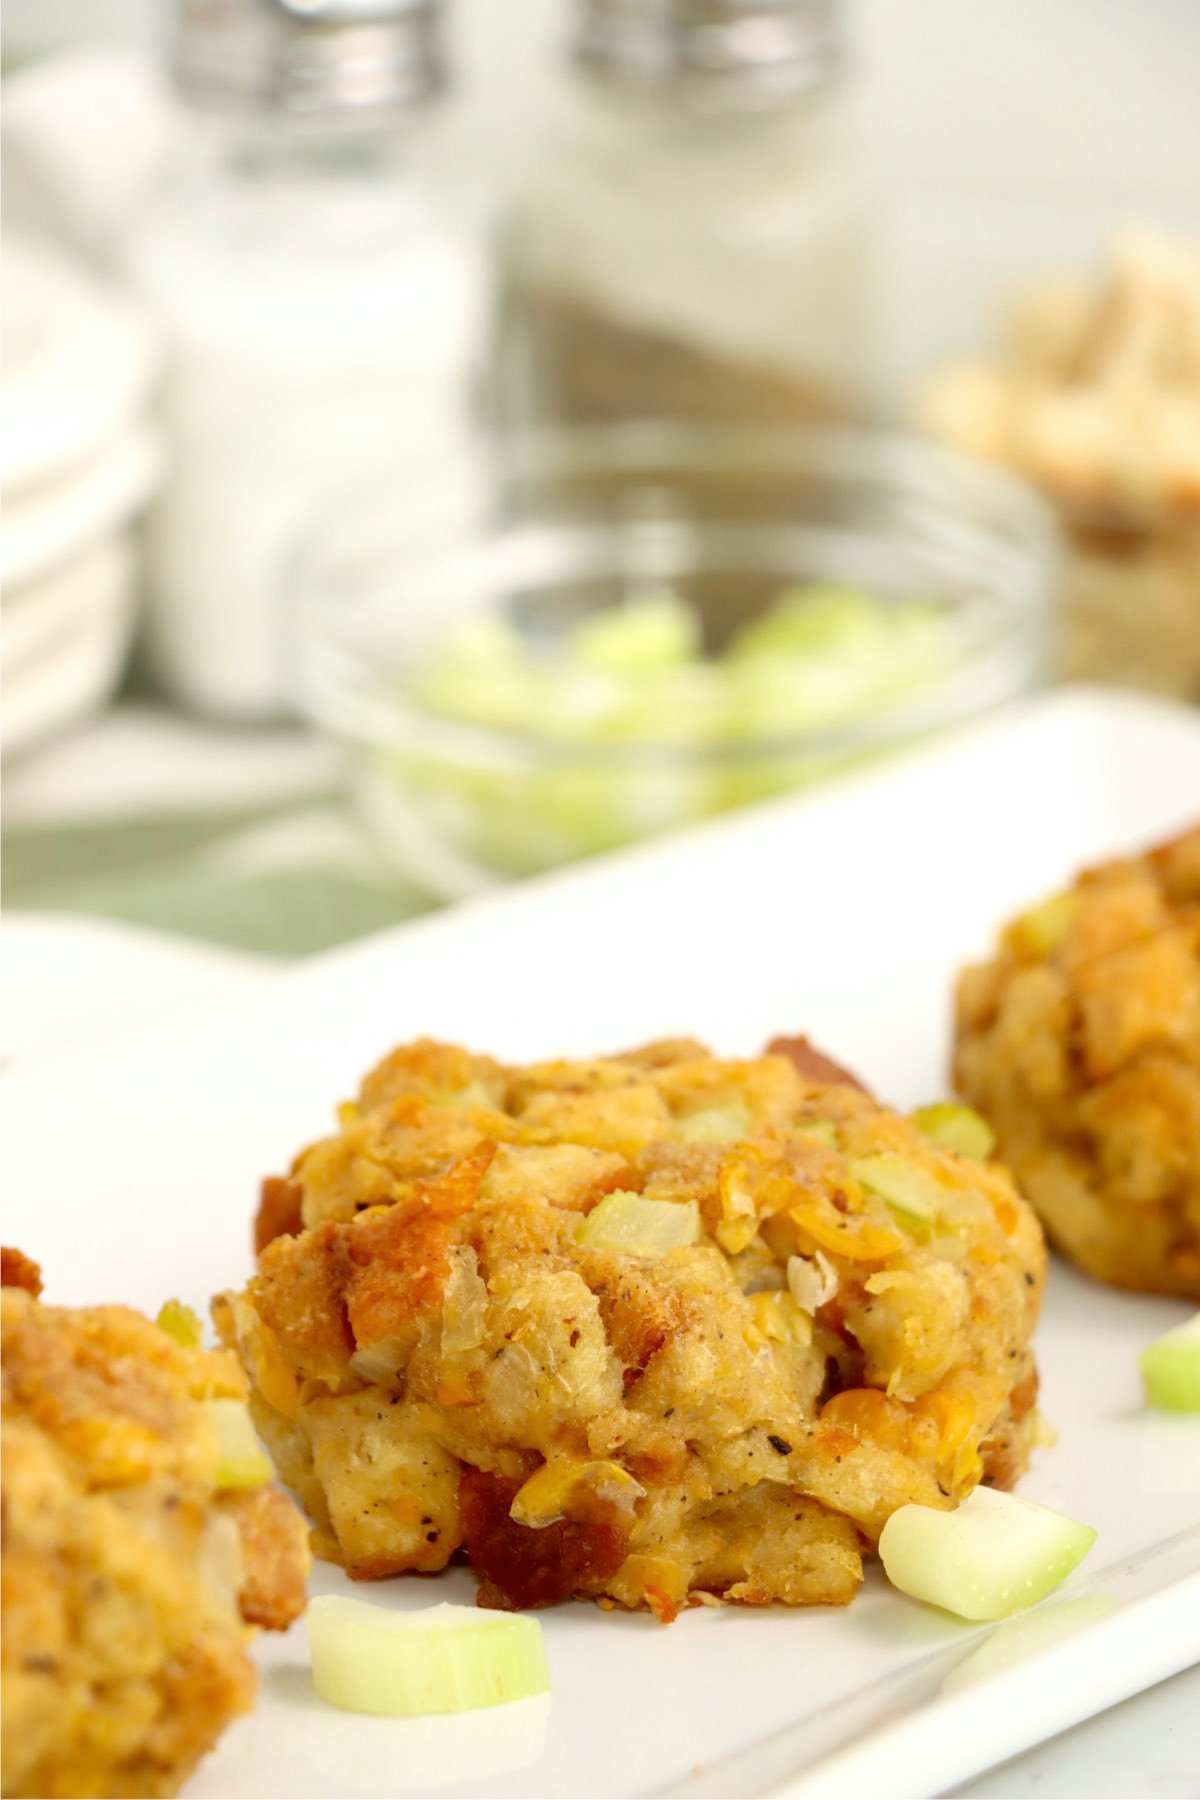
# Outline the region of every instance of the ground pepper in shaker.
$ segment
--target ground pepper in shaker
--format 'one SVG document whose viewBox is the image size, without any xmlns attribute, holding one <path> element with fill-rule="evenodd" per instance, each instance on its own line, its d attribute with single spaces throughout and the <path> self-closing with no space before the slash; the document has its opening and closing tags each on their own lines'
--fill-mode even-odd
<svg viewBox="0 0 1200 1800">
<path fill-rule="evenodd" d="M 571 81 L 546 144 L 513 208 L 507 244 L 502 360 L 506 410 L 520 424 L 597 422 L 651 416 L 757 423 L 813 423 L 860 412 L 867 365 L 867 230 L 863 185 L 855 171 L 842 115 L 844 59 L 836 0 L 576 0 Z"/>
<path fill-rule="evenodd" d="M 147 202 L 131 249 L 135 274 L 163 321 L 170 357 L 164 397 L 171 466 L 148 532 L 147 656 L 152 673 L 173 698 L 209 715 L 254 721 L 288 711 L 291 650 L 286 570 L 298 530 L 331 495 L 391 470 L 400 509 L 423 483 L 448 484 L 479 441 L 481 376 L 487 351 L 490 279 L 480 225 L 460 195 L 446 195 L 428 156 L 431 102 L 444 85 L 437 0 L 177 0 L 174 73 L 184 112 L 177 151 Z"/>
</svg>

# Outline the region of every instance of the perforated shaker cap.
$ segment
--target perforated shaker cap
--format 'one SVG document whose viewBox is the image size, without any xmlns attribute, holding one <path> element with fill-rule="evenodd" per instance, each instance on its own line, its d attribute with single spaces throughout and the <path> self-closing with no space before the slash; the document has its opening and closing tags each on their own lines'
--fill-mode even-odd
<svg viewBox="0 0 1200 1800">
<path fill-rule="evenodd" d="M 195 105 L 220 111 L 366 120 L 412 106 L 444 86 L 441 0 L 175 0 L 172 70 L 178 90 Z"/>
<path fill-rule="evenodd" d="M 675 94 L 681 99 L 717 106 L 768 105 L 818 90 L 834 79 L 843 61 L 840 0 L 577 0 L 573 58 L 589 75 L 614 84 Z"/>
</svg>

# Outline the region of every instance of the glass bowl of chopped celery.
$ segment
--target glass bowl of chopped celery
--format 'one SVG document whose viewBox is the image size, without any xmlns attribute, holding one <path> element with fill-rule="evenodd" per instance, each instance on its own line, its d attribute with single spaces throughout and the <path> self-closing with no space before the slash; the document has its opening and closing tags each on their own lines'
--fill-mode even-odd
<svg viewBox="0 0 1200 1800">
<path fill-rule="evenodd" d="M 349 745 L 352 789 L 377 844 L 427 891 L 454 898 L 819 781 L 1029 691 L 1047 675 L 1055 537 L 1044 506 L 1012 477 L 931 446 L 894 438 L 687 425 L 620 426 L 507 440 L 466 468 L 454 488 L 426 493 L 418 480 L 343 507 L 309 531 L 293 572 L 297 692 L 304 712 Z"/>
</svg>

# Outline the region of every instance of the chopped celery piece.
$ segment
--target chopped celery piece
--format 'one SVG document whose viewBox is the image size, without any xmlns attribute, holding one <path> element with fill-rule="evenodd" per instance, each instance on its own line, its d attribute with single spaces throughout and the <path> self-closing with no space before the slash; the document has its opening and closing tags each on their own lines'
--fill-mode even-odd
<svg viewBox="0 0 1200 1800">
<path fill-rule="evenodd" d="M 1087 1554 L 1096 1539 L 1096 1531 L 1047 1508 L 1003 1491 L 979 1487 L 953 1512 L 907 1503 L 891 1515 L 880 1536 L 879 1549 L 885 1571 L 892 1584 L 908 1595 L 975 1622 L 1003 1618 L 1037 1602 L 1053 1591 Z"/>
<path fill-rule="evenodd" d="M 456 1090 L 446 1090 L 432 1096 L 432 1103 L 439 1106 L 467 1111 L 479 1109 L 486 1110 L 496 1110 L 496 1101 L 479 1080 L 473 1080 L 463 1088 Z"/>
<path fill-rule="evenodd" d="M 183 1347 L 189 1349 L 199 1349 L 202 1343 L 202 1327 L 200 1319 L 194 1310 L 174 1298 L 163 1303 L 157 1315 L 156 1322 L 159 1328 Z"/>
<path fill-rule="evenodd" d="M 892 1211 L 926 1225 L 935 1220 L 943 1197 L 943 1191 L 934 1176 L 896 1152 L 883 1152 L 876 1155 L 851 1161 L 851 1172 L 859 1183 L 882 1198 Z"/>
<path fill-rule="evenodd" d="M 620 673 L 636 674 L 642 671 L 669 668 L 694 660 L 700 652 L 700 627 L 695 611 L 670 592 L 643 597 L 620 607 L 609 608 L 583 621 L 576 631 L 571 648 L 581 661 L 590 666 Z"/>
<path fill-rule="evenodd" d="M 838 1142 L 838 1131 L 835 1122 L 825 1119 L 818 1119 L 810 1121 L 800 1121 L 797 1125 L 797 1130 L 817 1138 L 831 1147 L 836 1147 Z"/>
<path fill-rule="evenodd" d="M 986 1161 L 994 1148 L 995 1140 L 993 1132 L 985 1120 L 971 1108 L 953 1103 L 936 1103 L 919 1108 L 912 1116 L 915 1124 L 926 1137 L 941 1147 L 978 1161 Z"/>
<path fill-rule="evenodd" d="M 686 1140 L 695 1142 L 735 1140 L 746 1135 L 749 1128 L 749 1119 L 745 1105 L 739 1099 L 728 1104 L 699 1109 L 679 1121 L 680 1136 Z"/>
<path fill-rule="evenodd" d="M 549 1690 L 549 1673 L 540 1623 L 528 1614 L 493 1612 L 447 1603 L 414 1612 L 397 1612 L 365 1601 L 337 1596 L 318 1596 L 309 1603 L 306 1620 L 315 1689 L 326 1703 L 353 1712 L 395 1717 L 462 1712 L 521 1699 Z"/>
<path fill-rule="evenodd" d="M 890 637 L 888 608 L 859 589 L 815 585 L 785 591 L 764 614 L 743 628 L 731 649 L 738 660 L 791 658 L 876 648 Z"/>
<path fill-rule="evenodd" d="M 1200 1412 L 1200 1312 L 1194 1318 L 1167 1332 L 1141 1352 L 1139 1363 L 1147 1399 L 1152 1408 L 1181 1412 Z"/>
<path fill-rule="evenodd" d="M 245 1402 L 230 1398 L 213 1398 L 204 1403 L 217 1440 L 219 1457 L 215 1480 L 218 1488 L 248 1488 L 262 1485 L 273 1478 L 273 1469 L 257 1438 Z"/>
<path fill-rule="evenodd" d="M 941 609 L 921 599 L 880 599 L 869 592 L 818 585 L 787 590 L 715 655 L 705 654 L 699 614 L 676 592 L 651 592 L 585 617 L 558 636 L 526 634 L 515 621 L 485 616 L 459 625 L 416 671 L 409 697 L 437 716 L 509 733 L 555 749 L 557 755 L 514 766 L 489 754 L 387 753 L 371 768 L 372 807 L 387 829 L 383 793 L 392 788 L 397 831 L 405 831 L 408 815 L 470 865 L 517 874 L 530 873 L 795 787 L 854 761 L 854 752 L 805 742 L 810 734 L 878 718 L 916 689 L 942 680 L 952 651 Z M 735 747 L 737 759 L 623 760 L 617 751 L 644 745 L 702 751 Z"/>
<path fill-rule="evenodd" d="M 1076 894 L 1068 890 L 1053 895 L 1019 917 L 1009 928 L 1009 935 L 1019 948 L 1037 957 L 1048 956 L 1064 942 L 1070 930 L 1077 904 Z"/>
<path fill-rule="evenodd" d="M 622 1252 L 641 1257 L 654 1257 L 675 1249 L 697 1244 L 701 1233 L 699 1209 L 696 1202 L 654 1201 L 632 1192 L 618 1191 L 608 1195 L 587 1215 L 579 1240 L 585 1246 Z"/>
</svg>

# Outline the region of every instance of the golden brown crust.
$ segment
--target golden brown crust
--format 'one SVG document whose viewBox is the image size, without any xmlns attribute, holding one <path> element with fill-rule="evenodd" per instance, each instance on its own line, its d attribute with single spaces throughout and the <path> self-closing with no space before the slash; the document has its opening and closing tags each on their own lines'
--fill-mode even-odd
<svg viewBox="0 0 1200 1800">
<path fill-rule="evenodd" d="M 962 1093 L 992 1122 L 1003 1154 L 1062 1252 L 1102 1282 L 1200 1299 L 1200 829 L 1198 825 L 1149 853 L 1085 871 L 1069 891 L 1009 925 L 992 960 L 964 971 L 958 986 L 955 1079 Z"/>
<path fill-rule="evenodd" d="M 254 1242 L 256 1255 L 261 1255 L 265 1248 L 279 1236 L 296 1236 L 302 1228 L 301 1212 L 302 1192 L 299 1184 L 287 1178 L 267 1177 L 261 1184 L 260 1203 L 255 1222 Z"/>
<path fill-rule="evenodd" d="M 237 1530 L 241 1549 L 242 1579 L 238 1594 L 239 1611 L 245 1623 L 278 1632 L 286 1629 L 305 1609 L 310 1558 L 306 1531 L 292 1502 L 280 1489 L 268 1483 L 259 1487 L 223 1493 L 216 1502 L 221 1512 L 232 1520 Z"/>
<path fill-rule="evenodd" d="M 39 1265 L 19 1250 L 4 1246 L 0 1251 L 0 1287 L 21 1287 L 36 1297 L 42 1292 L 42 1283 Z"/>
<path fill-rule="evenodd" d="M 861 1081 L 843 1066 L 815 1047 L 805 1035 L 791 1037 L 783 1036 L 772 1039 L 768 1046 L 768 1054 L 784 1056 L 791 1061 L 801 1075 L 811 1081 L 826 1084 L 851 1086 L 865 1093 L 869 1091 Z"/>
<path fill-rule="evenodd" d="M 120 1306 L 64 1310 L 43 1305 L 22 1285 L 3 1291 L 3 1791 L 5 1795 L 153 1795 L 173 1793 L 233 1716 L 248 1709 L 255 1693 L 245 1619 L 270 1612 L 282 1624 L 303 1604 L 295 1582 L 306 1558 L 303 1522 L 283 1495 L 265 1488 L 235 1499 L 216 1493 L 218 1447 L 203 1400 L 244 1396 L 245 1378 L 229 1353 L 186 1349 L 138 1313 Z"/>
<path fill-rule="evenodd" d="M 464 1545 L 481 1580 L 480 1605 L 508 1610 L 538 1608 L 576 1596 L 598 1596 L 605 1591 L 605 1583 L 619 1571 L 628 1556 L 629 1530 L 613 1509 L 597 1505 L 588 1516 L 564 1518 L 539 1528 L 518 1524 L 510 1515 L 510 1507 L 522 1483 L 522 1476 L 506 1477 L 467 1466 L 460 1481 L 459 1499 Z"/>
<path fill-rule="evenodd" d="M 540 1604 L 577 1593 L 670 1617 L 699 1592 L 748 1604 L 849 1601 L 861 1576 L 861 1552 L 905 1500 L 948 1505 L 990 1470 L 1010 1480 L 1025 1463 L 1034 1427 L 1012 1398 L 1032 1392 L 1029 1340 L 1040 1300 L 1044 1247 L 1035 1220 L 1003 1172 L 942 1151 L 812 1048 L 722 1062 L 688 1039 L 609 1057 L 514 1068 L 428 1041 L 393 1052 L 340 1113 L 341 1132 L 296 1159 L 304 1231 L 269 1244 L 247 1291 L 220 1299 L 213 1315 L 252 1378 L 254 1415 L 283 1475 L 311 1510 L 321 1549 L 358 1577 L 440 1568 L 465 1544 L 492 1604 Z M 701 1241 L 662 1255 L 637 1255 L 580 1238 L 586 1216 L 614 1190 L 698 1207 Z M 881 1156 L 911 1173 L 936 1204 L 931 1221 L 893 1210 L 869 1183 L 870 1158 Z"/>
</svg>

